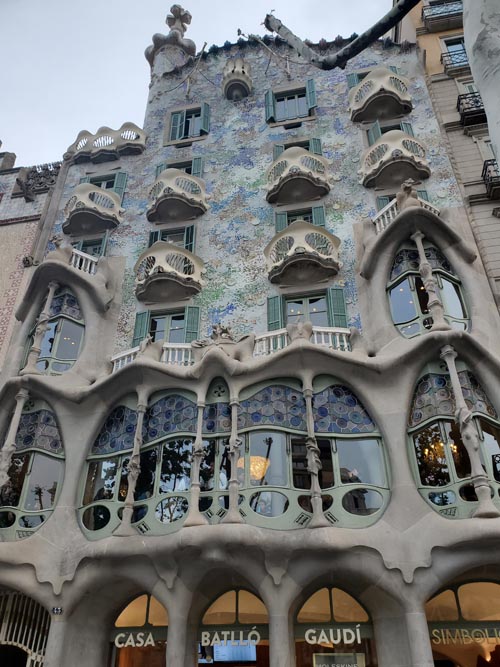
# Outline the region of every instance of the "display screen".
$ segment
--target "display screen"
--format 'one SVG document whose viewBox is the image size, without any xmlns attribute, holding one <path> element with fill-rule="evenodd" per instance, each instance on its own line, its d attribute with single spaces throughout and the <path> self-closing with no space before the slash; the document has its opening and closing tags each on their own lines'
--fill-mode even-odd
<svg viewBox="0 0 500 667">
<path fill-rule="evenodd" d="M 249 646 L 210 646 L 204 647 L 198 644 L 198 664 L 211 664 L 221 662 L 232 662 L 236 661 L 245 662 L 251 662 L 256 661 L 256 647 L 251 645 Z"/>
</svg>

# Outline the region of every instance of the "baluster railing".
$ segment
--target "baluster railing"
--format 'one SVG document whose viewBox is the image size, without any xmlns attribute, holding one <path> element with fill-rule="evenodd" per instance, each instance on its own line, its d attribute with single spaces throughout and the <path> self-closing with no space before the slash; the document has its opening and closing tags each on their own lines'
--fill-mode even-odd
<svg viewBox="0 0 500 667">
<path fill-rule="evenodd" d="M 72 267 L 79 270 L 92 275 L 96 274 L 97 268 L 98 258 L 95 257 L 74 248 L 70 259 L 70 263 Z"/>
</svg>

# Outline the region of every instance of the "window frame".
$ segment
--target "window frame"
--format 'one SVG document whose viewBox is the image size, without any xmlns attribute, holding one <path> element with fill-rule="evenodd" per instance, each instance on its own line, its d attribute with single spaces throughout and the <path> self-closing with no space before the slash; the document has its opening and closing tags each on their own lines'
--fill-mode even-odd
<svg viewBox="0 0 500 667">
<path fill-rule="evenodd" d="M 198 105 L 192 105 L 180 108 L 172 109 L 169 114 L 168 122 L 165 126 L 164 141 L 164 145 L 190 146 L 192 142 L 204 139 L 210 132 L 210 106 L 206 101 Z M 186 124 L 189 118 L 195 118 L 200 118 L 199 127 L 194 133 L 189 132 L 186 135 Z M 194 115 L 199 111 L 199 116 Z"/>
<path fill-rule="evenodd" d="M 266 91 L 264 100 L 265 120 L 270 126 L 289 126 L 298 127 L 302 122 L 316 119 L 317 97 L 314 79 L 308 79 L 304 85 L 298 84 L 296 86 L 282 87 Z M 282 98 L 286 99 L 296 98 L 300 95 L 304 96 L 307 109 L 307 114 L 295 115 L 291 117 L 283 118 L 277 118 L 277 101 Z"/>
</svg>

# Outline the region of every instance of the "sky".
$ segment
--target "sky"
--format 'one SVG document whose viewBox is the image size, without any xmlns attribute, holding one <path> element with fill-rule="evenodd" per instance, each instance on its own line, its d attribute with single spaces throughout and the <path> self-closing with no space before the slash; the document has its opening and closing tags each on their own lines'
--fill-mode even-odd
<svg viewBox="0 0 500 667">
<path fill-rule="evenodd" d="M 154 33 L 168 34 L 165 19 L 172 3 L 159 0 L 13 0 L 0 0 L 0 131 L 1 151 L 15 152 L 17 156 L 16 166 L 29 166 L 61 159 L 68 146 L 73 143 L 79 131 L 85 129 L 94 134 L 101 125 L 117 129 L 127 120 L 142 126 L 146 104 L 150 71 L 143 54 Z M 359 33 L 369 27 L 391 8 L 393 0 L 253 0 L 241 2 L 239 11 L 230 0 L 186 0 L 185 7 L 194 17 L 185 36 L 195 41 L 198 51 L 207 41 L 207 48 L 213 44 L 222 45 L 226 40 L 236 42 L 238 27 L 246 34 L 267 34 L 262 22 L 269 10 L 299 36 L 314 41 Z"/>
</svg>

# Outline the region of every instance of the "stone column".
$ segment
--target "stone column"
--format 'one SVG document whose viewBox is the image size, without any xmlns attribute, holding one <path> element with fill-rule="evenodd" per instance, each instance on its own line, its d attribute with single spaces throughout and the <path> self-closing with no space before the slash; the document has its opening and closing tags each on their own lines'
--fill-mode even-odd
<svg viewBox="0 0 500 667">
<path fill-rule="evenodd" d="M 143 441 L 142 436 L 142 432 L 145 413 L 147 409 L 147 399 L 143 394 L 143 392 L 139 392 L 137 408 L 137 421 L 134 439 L 133 451 L 129 461 L 127 478 L 128 482 L 128 487 L 121 522 L 112 534 L 116 536 L 125 536 L 136 535 L 137 531 L 131 524 L 133 512 L 134 498 L 137 480 L 141 471 L 140 464 L 140 452 Z"/>
<path fill-rule="evenodd" d="M 20 371 L 20 375 L 29 374 L 41 374 L 36 365 L 38 361 L 41 350 L 41 345 L 45 334 L 48 328 L 48 323 L 50 316 L 50 311 L 53 298 L 56 291 L 59 286 L 58 282 L 52 281 L 48 285 L 49 289 L 43 309 L 39 316 L 37 321 L 33 343 L 29 351 L 25 367 Z"/>
<path fill-rule="evenodd" d="M 304 393 L 306 405 L 306 412 L 307 434 L 306 442 L 307 460 L 307 469 L 311 476 L 311 483 L 310 492 L 313 515 L 312 519 L 308 525 L 308 528 L 314 528 L 331 526 L 323 514 L 321 489 L 319 482 L 319 474 L 322 468 L 320 457 L 320 451 L 317 445 L 314 429 L 314 422 L 312 406 L 312 387 L 304 387 Z"/>
<path fill-rule="evenodd" d="M 8 473 L 11 463 L 12 456 L 16 449 L 15 440 L 23 408 L 26 401 L 29 397 L 29 392 L 25 389 L 20 389 L 15 398 L 16 404 L 6 437 L 4 445 L 0 452 L 0 489 L 9 482 L 9 478 Z"/>
<path fill-rule="evenodd" d="M 429 298 L 428 304 L 429 312 L 433 320 L 433 324 L 430 330 L 448 330 L 451 328 L 444 318 L 444 308 L 439 293 L 436 281 L 432 272 L 432 268 L 425 255 L 425 250 L 423 244 L 423 240 L 424 236 L 422 232 L 416 231 L 410 238 L 415 241 L 418 250 L 419 258 L 419 272 L 423 282 L 424 286 Z"/>
<path fill-rule="evenodd" d="M 281 595 L 277 592 L 268 606 L 269 616 L 269 664 L 275 667 L 295 667 L 295 647 L 293 629 L 293 624 L 290 620 L 288 599 L 280 599 Z"/>
<path fill-rule="evenodd" d="M 63 656 L 64 642 L 67 625 L 67 623 L 63 616 L 51 614 L 51 619 L 44 659 L 43 663 L 44 667 L 62 667 L 64 664 Z"/>
<path fill-rule="evenodd" d="M 239 403 L 235 398 L 231 402 L 231 433 L 228 450 L 231 468 L 231 473 L 228 487 L 229 489 L 229 509 L 227 514 L 221 521 L 221 523 L 243 523 L 243 519 L 238 509 L 239 491 L 239 484 L 237 470 L 237 466 L 240 455 L 242 440 L 238 437 L 237 424 Z"/>
<path fill-rule="evenodd" d="M 193 449 L 191 469 L 191 483 L 190 494 L 189 513 L 183 525 L 187 527 L 200 525 L 204 525 L 208 523 L 206 516 L 200 512 L 199 508 L 200 490 L 200 472 L 201 464 L 206 454 L 203 444 L 203 440 L 202 435 L 204 403 L 198 402 L 197 425 L 197 431 Z"/>
<path fill-rule="evenodd" d="M 417 610 L 411 609 L 405 612 L 406 628 L 409 640 L 408 644 L 411 658 L 411 664 L 415 667 L 434 667 L 434 662 L 429 635 L 428 625 L 424 609 Z"/>
<path fill-rule="evenodd" d="M 169 621 L 167 645 L 167 649 L 166 653 L 167 657 L 166 664 L 170 667 L 196 667 L 197 663 L 196 646 L 196 638 L 192 629 L 188 624 L 188 616 L 187 611 L 183 613 L 182 605 L 174 605 L 169 610 Z"/>
<path fill-rule="evenodd" d="M 490 488 L 487 475 L 482 467 L 479 451 L 480 443 L 478 431 L 472 418 L 472 413 L 467 406 L 463 394 L 455 362 L 457 354 L 454 348 L 450 345 L 446 345 L 441 350 L 441 358 L 446 362 L 452 385 L 456 403 L 455 420 L 459 428 L 463 442 L 468 454 L 471 466 L 471 476 L 475 491 L 479 501 L 479 506 L 472 516 L 482 518 L 492 518 L 499 517 L 500 513 L 492 502 Z"/>
</svg>

